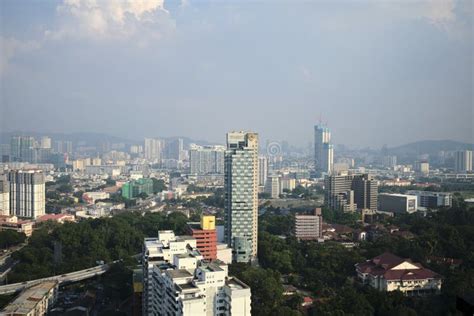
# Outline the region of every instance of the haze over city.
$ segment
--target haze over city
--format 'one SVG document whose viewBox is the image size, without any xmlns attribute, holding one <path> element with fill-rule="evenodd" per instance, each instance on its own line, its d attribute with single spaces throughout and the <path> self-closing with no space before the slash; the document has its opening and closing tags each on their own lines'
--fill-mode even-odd
<svg viewBox="0 0 474 316">
<path fill-rule="evenodd" d="M 424 139 L 448 139 L 473 143 L 473 129 L 472 58 L 473 52 L 472 1 L 421 1 L 413 2 L 341 1 L 337 2 L 249 1 L 224 3 L 187 1 L 114 2 L 94 1 L 6 1 L 1 2 L 0 131 L 34 131 L 43 133 L 100 132 L 128 138 L 183 136 L 223 143 L 225 131 L 246 129 L 258 131 L 262 139 L 283 139 L 301 147 L 312 141 L 312 127 L 321 120 L 332 128 L 334 143 L 355 146 L 392 146 Z"/>
</svg>

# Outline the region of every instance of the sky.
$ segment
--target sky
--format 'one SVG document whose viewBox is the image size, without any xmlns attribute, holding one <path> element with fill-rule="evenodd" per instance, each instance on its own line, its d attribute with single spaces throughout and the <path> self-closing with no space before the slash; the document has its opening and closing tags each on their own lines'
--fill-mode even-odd
<svg viewBox="0 0 474 316">
<path fill-rule="evenodd" d="M 0 8 L 0 131 L 73 132 L 99 132 L 129 138 L 184 136 L 224 143 L 226 132 L 233 130 L 251 130 L 259 133 L 261 139 L 286 140 L 297 146 L 306 146 L 313 138 L 313 126 L 321 122 L 331 128 L 333 143 L 357 147 L 379 147 L 385 144 L 392 146 L 425 139 L 449 139 L 474 143 L 473 50 L 473 2 L 449 0 L 335 1 L 261 1 L 73 0 L 56 1 L 40 0 L 1 0 Z"/>
</svg>

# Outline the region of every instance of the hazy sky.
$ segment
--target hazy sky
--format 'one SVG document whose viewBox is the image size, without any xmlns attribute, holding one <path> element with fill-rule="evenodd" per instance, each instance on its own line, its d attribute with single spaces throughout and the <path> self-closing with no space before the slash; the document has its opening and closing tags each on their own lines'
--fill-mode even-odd
<svg viewBox="0 0 474 316">
<path fill-rule="evenodd" d="M 128 0 L 114 1 L 96 0 L 36 1 L 1 0 L 0 5 L 0 76 L 1 82 L 0 131 L 27 130 L 46 132 L 70 132 L 85 131 L 102 132 L 132 138 L 147 136 L 182 136 L 224 142 L 226 130 L 249 129 L 259 132 L 263 139 L 285 139 L 296 145 L 305 145 L 313 138 L 313 126 L 322 118 L 332 130 L 334 142 L 356 146 L 394 145 L 424 139 L 450 139 L 474 142 L 473 80 L 473 1 L 416 1 L 408 0 L 376 1 L 196 1 Z"/>
</svg>

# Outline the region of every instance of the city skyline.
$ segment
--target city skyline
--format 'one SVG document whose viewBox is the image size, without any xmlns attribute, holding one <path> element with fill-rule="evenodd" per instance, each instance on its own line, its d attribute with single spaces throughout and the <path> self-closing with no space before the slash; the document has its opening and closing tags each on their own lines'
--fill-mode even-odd
<svg viewBox="0 0 474 316">
<path fill-rule="evenodd" d="M 299 146 L 305 146 L 312 138 L 312 127 L 321 120 L 332 129 L 334 143 L 363 147 L 393 146 L 408 142 L 429 139 L 449 139 L 473 143 L 472 78 L 472 1 L 422 1 L 410 4 L 363 2 L 343 4 L 281 2 L 277 5 L 251 2 L 214 4 L 208 3 L 153 1 L 133 6 L 128 1 L 102 2 L 95 7 L 87 2 L 31 2 L 1 1 L 2 27 L 0 31 L 2 48 L 0 125 L 2 132 L 16 130 L 30 117 L 28 128 L 46 133 L 92 131 L 133 138 L 179 135 L 198 136 L 213 142 L 223 142 L 221 135 L 230 130 L 257 130 L 263 139 L 284 139 Z M 243 110 L 231 117 L 225 114 L 238 107 Z M 242 113 L 253 112 L 252 118 Z"/>
</svg>

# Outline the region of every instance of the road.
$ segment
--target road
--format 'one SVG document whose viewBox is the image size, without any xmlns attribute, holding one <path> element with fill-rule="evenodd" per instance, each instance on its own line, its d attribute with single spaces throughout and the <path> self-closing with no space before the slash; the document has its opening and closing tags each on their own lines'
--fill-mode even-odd
<svg viewBox="0 0 474 316">
<path fill-rule="evenodd" d="M 60 285 L 65 283 L 81 281 L 99 275 L 104 274 L 110 267 L 109 263 L 102 265 L 87 269 L 77 271 L 62 275 L 58 275 L 56 276 L 39 279 L 28 281 L 21 283 L 17 283 L 6 285 L 0 286 L 0 295 L 10 294 L 23 289 L 40 283 L 46 281 L 56 280 L 59 281 Z"/>
</svg>

